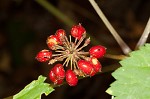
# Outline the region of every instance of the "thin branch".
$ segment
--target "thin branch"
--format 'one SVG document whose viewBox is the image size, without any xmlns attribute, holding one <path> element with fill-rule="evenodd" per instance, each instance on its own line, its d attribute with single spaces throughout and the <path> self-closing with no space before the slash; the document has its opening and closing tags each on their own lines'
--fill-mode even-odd
<svg viewBox="0 0 150 99">
<path fill-rule="evenodd" d="M 50 3 L 46 0 L 34 0 L 38 3 L 51 13 L 55 16 L 62 21 L 67 25 L 72 26 L 74 23 L 75 25 L 75 22 L 71 20 L 68 16 L 64 14 L 56 8 Z"/>
<path fill-rule="evenodd" d="M 129 47 L 122 39 L 118 34 L 116 31 L 105 16 L 102 11 L 94 0 L 89 0 L 89 1 L 97 13 L 104 23 L 114 37 L 121 48 L 125 55 L 126 54 L 127 55 L 130 51 L 131 53 L 131 49 Z"/>
<path fill-rule="evenodd" d="M 140 39 L 137 44 L 135 49 L 137 49 L 141 46 L 144 45 L 148 38 L 150 31 L 150 17 L 149 19 L 143 33 Z"/>
<path fill-rule="evenodd" d="M 46 0 L 35 0 L 35 2 L 37 2 L 39 4 L 49 12 L 57 18 L 59 19 L 65 24 L 70 27 L 72 27 L 72 25 L 77 24 L 77 23 L 73 21 L 73 20 L 58 9 Z M 101 43 L 97 41 L 99 40 L 94 39 L 96 38 L 94 37 L 88 33 L 87 32 L 87 36 L 90 36 L 91 40 L 91 43 L 95 45 L 99 44 Z"/>
<path fill-rule="evenodd" d="M 105 54 L 105 56 L 103 57 L 108 58 L 118 60 L 122 60 L 128 57 L 124 55 L 115 55 L 109 54 Z"/>
</svg>

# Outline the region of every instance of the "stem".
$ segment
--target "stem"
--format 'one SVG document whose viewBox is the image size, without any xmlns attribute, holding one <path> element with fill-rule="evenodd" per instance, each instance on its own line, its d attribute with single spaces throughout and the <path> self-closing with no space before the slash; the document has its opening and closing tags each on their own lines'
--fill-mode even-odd
<svg viewBox="0 0 150 99">
<path fill-rule="evenodd" d="M 78 42 L 74 49 L 75 51 L 77 49 L 80 44 L 81 44 L 85 37 L 85 35 L 83 35 Z"/>
<path fill-rule="evenodd" d="M 79 51 L 81 52 L 77 52 L 77 54 L 84 55 L 89 55 L 89 52 L 83 52 Z"/>
<path fill-rule="evenodd" d="M 54 52 L 64 52 L 66 51 L 57 50 Z"/>
<path fill-rule="evenodd" d="M 67 57 L 67 58 L 63 64 L 63 66 L 69 61 L 70 57 Z M 67 65 L 66 66 L 67 68 Z"/>
<path fill-rule="evenodd" d="M 76 63 L 77 62 L 76 58 L 73 58 L 73 60 L 74 70 L 78 68 L 79 69 Z"/>
<path fill-rule="evenodd" d="M 72 62 L 73 58 L 71 54 L 71 58 L 70 62 L 71 66 L 71 71 L 73 68 L 72 69 L 72 64 L 73 60 Z"/>
<path fill-rule="evenodd" d="M 88 45 L 85 44 L 84 45 L 77 49 L 76 51 L 80 51 L 81 50 Z"/>
<path fill-rule="evenodd" d="M 68 67 L 68 64 L 71 57 L 69 55 L 69 58 L 66 64 L 66 67 Z"/>
<path fill-rule="evenodd" d="M 69 48 L 70 50 L 71 46 L 69 42 L 67 37 L 65 35 L 64 37 L 64 41 L 65 39 L 64 43 L 66 46 L 68 50 Z"/>
<path fill-rule="evenodd" d="M 90 37 L 87 39 L 86 39 L 85 43 L 82 45 L 84 46 L 82 46 L 75 51 L 78 51 L 82 50 L 82 48 L 86 47 L 90 42 Z M 87 44 L 87 42 L 88 42 L 88 43 Z"/>
<path fill-rule="evenodd" d="M 67 25 L 72 26 L 75 22 L 72 21 L 69 17 L 62 13 L 60 12 L 62 11 L 60 11 L 51 4 L 46 0 L 34 0 L 41 5 L 51 13 L 55 16 L 62 21 Z"/>
<path fill-rule="evenodd" d="M 93 0 L 89 0 L 89 1 L 97 13 L 104 23 L 114 37 L 121 48 L 125 55 L 126 54 L 127 55 L 130 51 L 131 53 L 131 49 L 129 47 L 122 39 L 118 34 L 116 31 L 105 16 L 102 11 L 98 6 L 97 3 Z"/>
<path fill-rule="evenodd" d="M 122 55 L 115 55 L 109 54 L 105 54 L 105 56 L 104 57 L 113 59 L 118 60 L 122 60 L 126 58 L 128 56 Z"/>
<path fill-rule="evenodd" d="M 76 44 L 78 39 L 76 38 L 75 37 L 75 42 L 74 43 Z"/>
<path fill-rule="evenodd" d="M 69 35 L 70 44 L 72 42 L 71 37 L 71 35 Z"/>
<path fill-rule="evenodd" d="M 145 44 L 145 43 L 148 38 L 150 31 L 150 17 L 149 19 L 146 26 L 142 35 L 135 48 L 136 49 L 137 49 L 141 46 Z"/>
<path fill-rule="evenodd" d="M 58 61 L 63 61 L 63 59 L 64 59 L 68 56 L 64 55 L 63 55 L 61 56 L 56 57 L 54 58 Z"/>
<path fill-rule="evenodd" d="M 65 24 L 70 27 L 72 27 L 73 24 L 77 24 L 75 22 L 71 20 L 68 16 L 64 14 L 59 10 L 51 4 L 46 0 L 35 0 L 36 2 L 42 6 L 49 12 L 57 18 L 59 19 Z M 96 40 L 93 36 L 88 33 L 87 35 L 90 36 L 90 37 L 92 41 L 91 43 L 95 45 L 99 44 L 100 42 L 97 41 L 99 40 Z"/>
<path fill-rule="evenodd" d="M 59 45 L 55 45 L 57 51 L 59 49 L 65 50 L 64 49 L 63 47 Z"/>
<path fill-rule="evenodd" d="M 61 56 L 63 54 L 52 54 L 52 57 L 57 56 Z"/>
</svg>

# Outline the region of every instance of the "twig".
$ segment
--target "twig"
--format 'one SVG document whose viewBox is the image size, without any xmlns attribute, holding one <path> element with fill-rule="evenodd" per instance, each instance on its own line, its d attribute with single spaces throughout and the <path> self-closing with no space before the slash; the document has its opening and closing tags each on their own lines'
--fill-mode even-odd
<svg viewBox="0 0 150 99">
<path fill-rule="evenodd" d="M 131 49 L 129 47 L 122 39 L 118 34 L 116 31 L 105 16 L 102 11 L 98 6 L 97 3 L 93 0 L 89 0 L 89 1 L 97 13 L 104 23 L 114 37 L 121 48 L 125 55 L 126 54 L 127 55 L 130 51 L 131 53 Z"/>
<path fill-rule="evenodd" d="M 63 13 L 60 11 L 46 0 L 35 0 L 36 2 L 42 6 L 44 7 L 42 8 L 44 8 L 49 12 L 59 19 L 67 25 L 67 26 L 72 27 L 73 24 L 77 24 L 76 23 Z M 95 45 L 99 44 L 101 43 L 97 41 L 99 40 L 94 39 L 96 38 L 94 37 L 88 33 L 87 32 L 87 36 L 90 36 L 91 40 L 91 43 Z"/>
<path fill-rule="evenodd" d="M 117 60 L 122 60 L 126 58 L 128 56 L 122 55 L 115 55 L 109 54 L 105 54 L 105 56 L 104 57 Z"/>
<path fill-rule="evenodd" d="M 76 23 L 69 18 L 69 17 L 62 13 L 56 8 L 46 0 L 34 0 L 41 5 L 51 13 L 55 16 L 62 21 L 67 25 L 71 26 Z"/>
<path fill-rule="evenodd" d="M 146 26 L 142 35 L 135 48 L 136 49 L 137 49 L 141 46 L 145 44 L 145 43 L 148 38 L 150 31 L 150 17 L 149 19 Z"/>
</svg>

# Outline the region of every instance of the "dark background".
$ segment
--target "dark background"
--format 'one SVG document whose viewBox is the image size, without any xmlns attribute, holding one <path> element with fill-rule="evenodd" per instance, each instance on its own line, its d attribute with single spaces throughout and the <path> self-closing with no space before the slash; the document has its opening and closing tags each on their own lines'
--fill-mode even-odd
<svg viewBox="0 0 150 99">
<path fill-rule="evenodd" d="M 25 87 L 24 86 L 31 82 L 33 80 L 37 79 L 39 75 L 43 75 L 48 77 L 48 72 L 52 66 L 48 65 L 45 63 L 40 63 L 35 60 L 35 57 L 38 52 L 43 49 L 48 49 L 46 43 L 46 39 L 49 35 L 54 34 L 57 29 L 62 28 L 66 30 L 68 35 L 70 32 L 70 25 L 65 24 L 62 20 L 58 18 L 51 13 L 34 0 L 0 0 L 0 98 L 8 97 L 15 94 Z M 142 33 L 147 22 L 150 14 L 150 0 L 96 0 L 96 1 L 119 34 L 124 40 L 133 50 Z M 103 23 L 96 13 L 93 8 L 87 0 L 46 0 L 77 24 L 80 23 L 84 26 L 90 35 L 94 36 L 94 39 L 101 44 L 107 47 L 107 52 L 111 54 L 123 54 L 120 48 L 113 37 Z M 105 92 L 108 87 L 110 83 L 114 81 L 110 71 L 103 73 L 90 78 L 81 79 L 76 87 L 72 87 L 65 85 L 56 88 L 56 89 L 53 93 L 46 97 L 43 94 L 42 99 L 105 99 L 110 99 L 110 96 Z M 117 65 L 118 61 L 110 59 L 105 58 L 100 60 L 104 68 L 113 65 Z M 86 50 L 88 50 L 92 45 L 92 43 Z M 50 82 L 48 78 L 46 82 Z M 147 42 L 150 42 L 149 38 Z"/>
</svg>

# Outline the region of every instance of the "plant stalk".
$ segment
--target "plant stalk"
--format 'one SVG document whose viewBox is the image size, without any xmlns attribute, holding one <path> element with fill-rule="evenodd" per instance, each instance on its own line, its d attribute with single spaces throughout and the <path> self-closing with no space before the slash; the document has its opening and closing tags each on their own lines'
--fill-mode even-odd
<svg viewBox="0 0 150 99">
<path fill-rule="evenodd" d="M 129 55 L 127 54 L 132 51 L 131 50 L 129 47 L 122 39 L 118 34 L 116 31 L 105 16 L 102 11 L 94 0 L 89 0 L 89 1 L 97 13 L 104 23 L 115 39 L 121 48 L 124 54 Z"/>
<path fill-rule="evenodd" d="M 122 55 L 115 55 L 109 54 L 105 54 L 105 56 L 103 57 L 108 58 L 118 60 L 122 60 L 126 58 L 128 56 Z"/>
<path fill-rule="evenodd" d="M 150 17 L 149 19 L 143 33 L 136 46 L 135 49 L 137 49 L 141 46 L 145 44 L 148 38 L 150 31 Z"/>
</svg>

